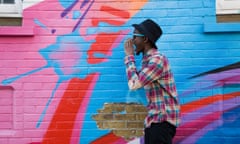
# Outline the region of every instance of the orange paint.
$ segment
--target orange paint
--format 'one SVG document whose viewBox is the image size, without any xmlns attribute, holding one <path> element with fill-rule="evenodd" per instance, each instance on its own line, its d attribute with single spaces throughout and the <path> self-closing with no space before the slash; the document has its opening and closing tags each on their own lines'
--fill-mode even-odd
<svg viewBox="0 0 240 144">
<path fill-rule="evenodd" d="M 43 140 L 42 144 L 69 144 L 70 142 L 73 129 L 77 114 L 80 108 L 83 104 L 82 105 L 83 100 L 87 95 L 87 93 L 92 84 L 95 83 L 94 78 L 99 74 L 91 74 L 93 75 L 88 75 L 85 79 L 81 79 L 75 78 L 71 79 L 67 88 L 56 110 L 46 133 Z"/>
<path fill-rule="evenodd" d="M 140 0 L 142 1 L 131 0 L 129 1 L 123 0 L 123 2 L 127 2 L 126 8 L 129 9 L 131 9 L 130 13 L 131 17 L 136 14 L 139 10 L 140 9 L 149 1 L 147 0 Z"/>
<path fill-rule="evenodd" d="M 108 6 L 104 6 L 104 4 L 100 9 L 100 11 L 105 11 L 113 15 L 117 16 L 121 18 L 128 18 L 126 19 L 130 18 L 129 12 L 126 10 L 119 9 Z"/>
<path fill-rule="evenodd" d="M 126 22 L 124 21 L 119 20 L 105 19 L 96 19 L 98 18 L 92 20 L 93 27 L 94 26 L 99 26 L 97 25 L 101 22 L 109 23 L 107 24 L 118 26 L 118 25 L 122 25 Z"/>
<path fill-rule="evenodd" d="M 94 141 L 89 144 L 111 144 L 115 142 L 120 140 L 121 138 L 117 136 L 112 133 L 109 133 L 105 135 L 106 136 L 101 137 Z"/>
<path fill-rule="evenodd" d="M 109 56 L 109 52 L 111 52 L 113 47 L 112 46 L 113 44 L 119 36 L 121 32 L 118 32 L 114 33 L 102 33 L 98 34 L 95 40 L 96 40 L 96 42 L 92 44 L 90 50 L 87 52 L 88 56 L 88 60 L 87 58 L 88 63 L 93 64 L 100 63 L 105 61 L 109 58 L 98 58 L 94 56 L 95 54 L 100 53 L 104 55 Z"/>
</svg>

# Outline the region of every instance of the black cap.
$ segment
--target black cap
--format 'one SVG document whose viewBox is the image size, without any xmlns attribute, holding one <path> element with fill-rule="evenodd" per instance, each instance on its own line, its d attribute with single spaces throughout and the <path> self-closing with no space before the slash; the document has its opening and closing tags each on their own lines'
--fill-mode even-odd
<svg viewBox="0 0 240 144">
<path fill-rule="evenodd" d="M 158 47 L 155 44 L 159 38 L 160 38 L 162 34 L 162 30 L 160 26 L 152 20 L 150 19 L 148 19 L 139 24 L 133 24 L 132 26 L 136 29 L 142 34 L 149 38 L 149 39 L 154 45 L 156 49 Z"/>
</svg>

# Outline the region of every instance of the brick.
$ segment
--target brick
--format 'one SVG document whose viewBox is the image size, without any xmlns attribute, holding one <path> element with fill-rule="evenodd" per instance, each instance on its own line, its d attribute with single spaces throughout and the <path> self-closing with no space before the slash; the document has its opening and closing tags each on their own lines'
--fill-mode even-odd
<svg viewBox="0 0 240 144">
<path fill-rule="evenodd" d="M 125 120 L 129 121 L 136 120 L 136 114 L 114 114 L 114 120 L 124 120 L 127 121 Z"/>
<path fill-rule="evenodd" d="M 104 113 L 109 112 L 111 113 L 112 112 L 119 112 L 124 111 L 124 107 L 126 107 L 122 104 L 105 104 L 104 107 L 105 108 L 99 111 L 102 112 L 106 112 Z"/>
<path fill-rule="evenodd" d="M 128 104 L 127 106 L 126 104 L 126 109 L 127 113 L 133 113 L 144 112 L 148 111 L 145 109 L 147 108 L 142 105 L 136 104 Z"/>
<path fill-rule="evenodd" d="M 203 2 L 201 1 L 190 1 L 192 2 L 186 1 L 178 1 L 178 6 L 184 8 L 193 8 L 191 9 L 199 8 L 203 7 Z"/>
<path fill-rule="evenodd" d="M 29 142 L 30 141 L 32 140 L 30 138 L 26 138 L 22 137 L 24 138 L 13 138 L 9 139 L 9 144 L 15 144 L 20 143 L 24 144 L 25 142 L 25 144 Z"/>
<path fill-rule="evenodd" d="M 92 118 L 98 121 L 101 120 L 99 121 L 104 120 L 109 120 L 113 119 L 113 114 L 107 114 L 103 113 L 101 114 L 93 115 Z"/>
<path fill-rule="evenodd" d="M 11 104 L 7 106 L 1 106 L 0 113 L 1 114 L 11 114 L 13 110 L 12 109 L 12 104 Z"/>
<path fill-rule="evenodd" d="M 147 112 L 144 113 L 136 114 L 136 120 L 144 120 L 147 115 Z"/>
<path fill-rule="evenodd" d="M 131 138 L 136 137 L 142 135 L 142 131 L 144 128 L 144 119 L 146 115 L 146 109 L 143 105 L 134 103 L 114 103 L 110 104 L 105 104 L 103 108 L 97 111 L 99 112 L 99 113 L 92 116 L 93 119 L 96 120 L 97 125 L 99 129 L 108 129 L 112 130 L 115 135 L 123 137 L 127 140 Z"/>
<path fill-rule="evenodd" d="M 131 122 L 127 122 L 127 128 L 131 128 L 130 129 L 132 128 L 141 129 L 144 127 L 144 122 L 142 121 L 129 121 Z"/>
<path fill-rule="evenodd" d="M 10 138 L 1 138 L 0 141 L 1 144 L 9 144 L 9 140 L 8 139 Z"/>
<path fill-rule="evenodd" d="M 103 128 L 106 129 L 121 129 L 126 128 L 126 123 L 123 121 L 104 121 L 103 124 Z"/>
</svg>

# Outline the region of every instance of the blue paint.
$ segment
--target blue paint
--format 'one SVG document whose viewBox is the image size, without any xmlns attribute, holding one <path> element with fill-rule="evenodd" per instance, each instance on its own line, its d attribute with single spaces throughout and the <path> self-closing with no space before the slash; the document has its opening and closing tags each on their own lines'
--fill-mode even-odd
<svg viewBox="0 0 240 144">
<path fill-rule="evenodd" d="M 118 28 L 117 26 L 113 28 L 112 25 L 109 24 L 105 22 L 99 22 L 99 24 L 95 27 L 91 27 L 87 29 L 87 33 L 90 35 L 98 33 L 103 33 L 112 32 L 110 33 L 116 32 L 116 33 L 120 31 L 127 30 L 131 30 L 128 28 L 124 28 L 124 29 L 121 27 L 119 26 Z M 131 37 L 130 35 L 129 37 Z"/>
<path fill-rule="evenodd" d="M 35 17 L 34 22 L 34 23 L 45 29 L 47 29 L 47 26 L 45 25 L 37 19 Z"/>
<path fill-rule="evenodd" d="M 40 127 L 41 123 L 43 120 L 48 108 L 51 103 L 54 96 L 55 92 L 60 84 L 73 78 L 79 78 L 83 79 L 87 76 L 92 73 L 101 72 L 104 74 L 106 67 L 110 67 L 110 63 L 90 64 L 87 61 L 88 55 L 87 53 L 94 40 L 89 41 L 85 41 L 76 31 L 72 33 L 62 36 L 57 37 L 57 39 L 56 43 L 40 50 L 39 51 L 39 52 L 47 62 L 47 66 L 44 68 L 54 68 L 54 70 L 56 74 L 59 78 L 57 83 L 53 91 L 52 90 L 52 94 L 48 100 L 46 105 L 37 123 L 36 128 Z M 83 45 L 79 45 L 77 49 L 74 49 L 75 53 L 80 53 L 78 54 L 82 57 L 81 58 L 77 60 L 76 64 L 71 67 L 70 67 L 73 71 L 73 73 L 69 74 L 65 74 L 63 65 L 62 64 L 62 59 L 60 59 L 52 58 L 52 55 L 61 53 L 61 55 L 68 52 L 68 51 L 69 50 L 62 45 L 69 44 L 79 44 L 86 43 Z M 108 58 L 110 57 L 100 53 L 94 53 L 95 58 Z"/>
<path fill-rule="evenodd" d="M 66 8 L 61 14 L 61 17 L 65 17 L 74 7 L 79 1 L 79 0 L 72 1 L 68 2 L 59 0 L 61 1 L 59 2 L 63 5 L 62 6 Z M 85 0 L 81 3 L 80 10 L 87 4 L 88 4 L 89 0 Z"/>
<path fill-rule="evenodd" d="M 41 22 L 37 19 L 35 17 L 34 22 L 34 23 L 38 25 L 42 28 L 46 30 L 48 30 L 48 27 Z M 56 31 L 56 29 L 51 29 L 51 34 L 54 34 Z"/>
<path fill-rule="evenodd" d="M 211 131 L 210 131 L 200 138 L 196 143 L 197 144 L 205 144 L 207 140 L 208 143 L 215 143 L 215 142 L 223 144 L 222 143 L 230 144 L 233 143 L 239 143 L 240 141 L 239 136 L 240 138 L 240 130 L 239 126 L 240 122 L 240 106 L 239 106 L 225 112 L 224 113 L 222 117 L 222 125 Z"/>
<path fill-rule="evenodd" d="M 78 19 L 81 15 L 82 14 L 78 11 L 73 11 L 73 18 L 71 19 Z"/>
<path fill-rule="evenodd" d="M 44 66 L 33 70 L 19 75 L 11 78 L 6 79 L 1 82 L 3 85 L 8 85 L 19 79 L 30 75 L 37 72 L 42 70 L 48 67 L 46 66 Z"/>
<path fill-rule="evenodd" d="M 76 51 L 81 55 L 82 55 L 81 59 L 77 60 L 80 62 L 78 64 L 71 68 L 81 73 L 74 73 L 66 75 L 64 74 L 64 70 L 61 63 L 61 59 L 53 59 L 51 56 L 51 54 L 57 53 L 68 52 L 68 50 L 61 47 L 62 44 L 67 43 L 80 43 L 85 42 L 81 37 L 77 37 L 77 39 L 72 39 L 71 36 L 76 36 L 76 33 L 77 32 L 66 35 L 57 37 L 57 41 L 56 43 L 45 48 L 40 50 L 39 52 L 47 62 L 47 66 L 45 66 L 50 68 L 50 67 L 54 68 L 55 73 L 57 74 L 59 78 L 57 83 L 55 87 L 52 92 L 52 94 L 48 100 L 46 105 L 38 121 L 36 126 L 37 128 L 40 127 L 42 120 L 43 120 L 47 110 L 54 97 L 55 92 L 60 84 L 65 81 L 69 80 L 76 77 L 83 78 L 85 78 L 89 73 L 96 72 L 94 69 L 92 71 L 88 71 L 88 69 L 84 69 L 81 65 L 83 65 L 89 67 L 91 66 L 86 62 L 87 57 L 87 53 L 86 53 L 89 47 L 90 44 L 91 46 L 91 42 L 90 42 L 86 45 L 85 45 L 81 48 L 80 48 Z M 76 69 L 78 68 L 79 70 Z"/>
<path fill-rule="evenodd" d="M 71 11 L 73 7 L 77 4 L 79 0 L 76 0 L 72 2 L 71 0 L 70 3 L 68 3 L 66 4 L 66 3 L 63 3 L 62 6 L 67 8 L 61 13 L 61 17 L 65 17 L 69 12 L 70 11 Z M 70 4 L 68 5 L 70 6 L 66 5 L 68 4 Z M 64 0 L 64 2 L 65 2 L 65 1 Z"/>
<path fill-rule="evenodd" d="M 36 124 L 36 128 L 39 128 L 43 120 L 48 108 L 51 103 L 53 98 L 54 98 L 54 95 L 56 91 L 60 84 L 61 80 L 59 80 L 56 85 L 52 92 L 52 93 L 46 104 L 42 113 L 41 114 L 39 119 Z"/>
</svg>

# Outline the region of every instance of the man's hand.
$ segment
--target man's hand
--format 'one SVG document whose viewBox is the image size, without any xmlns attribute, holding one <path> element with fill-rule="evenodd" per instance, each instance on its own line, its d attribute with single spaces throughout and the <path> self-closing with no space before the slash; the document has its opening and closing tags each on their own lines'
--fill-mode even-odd
<svg viewBox="0 0 240 144">
<path fill-rule="evenodd" d="M 129 38 L 130 39 L 127 39 L 124 43 L 124 49 L 125 55 L 134 55 L 134 49 L 133 44 L 133 40 Z"/>
</svg>

